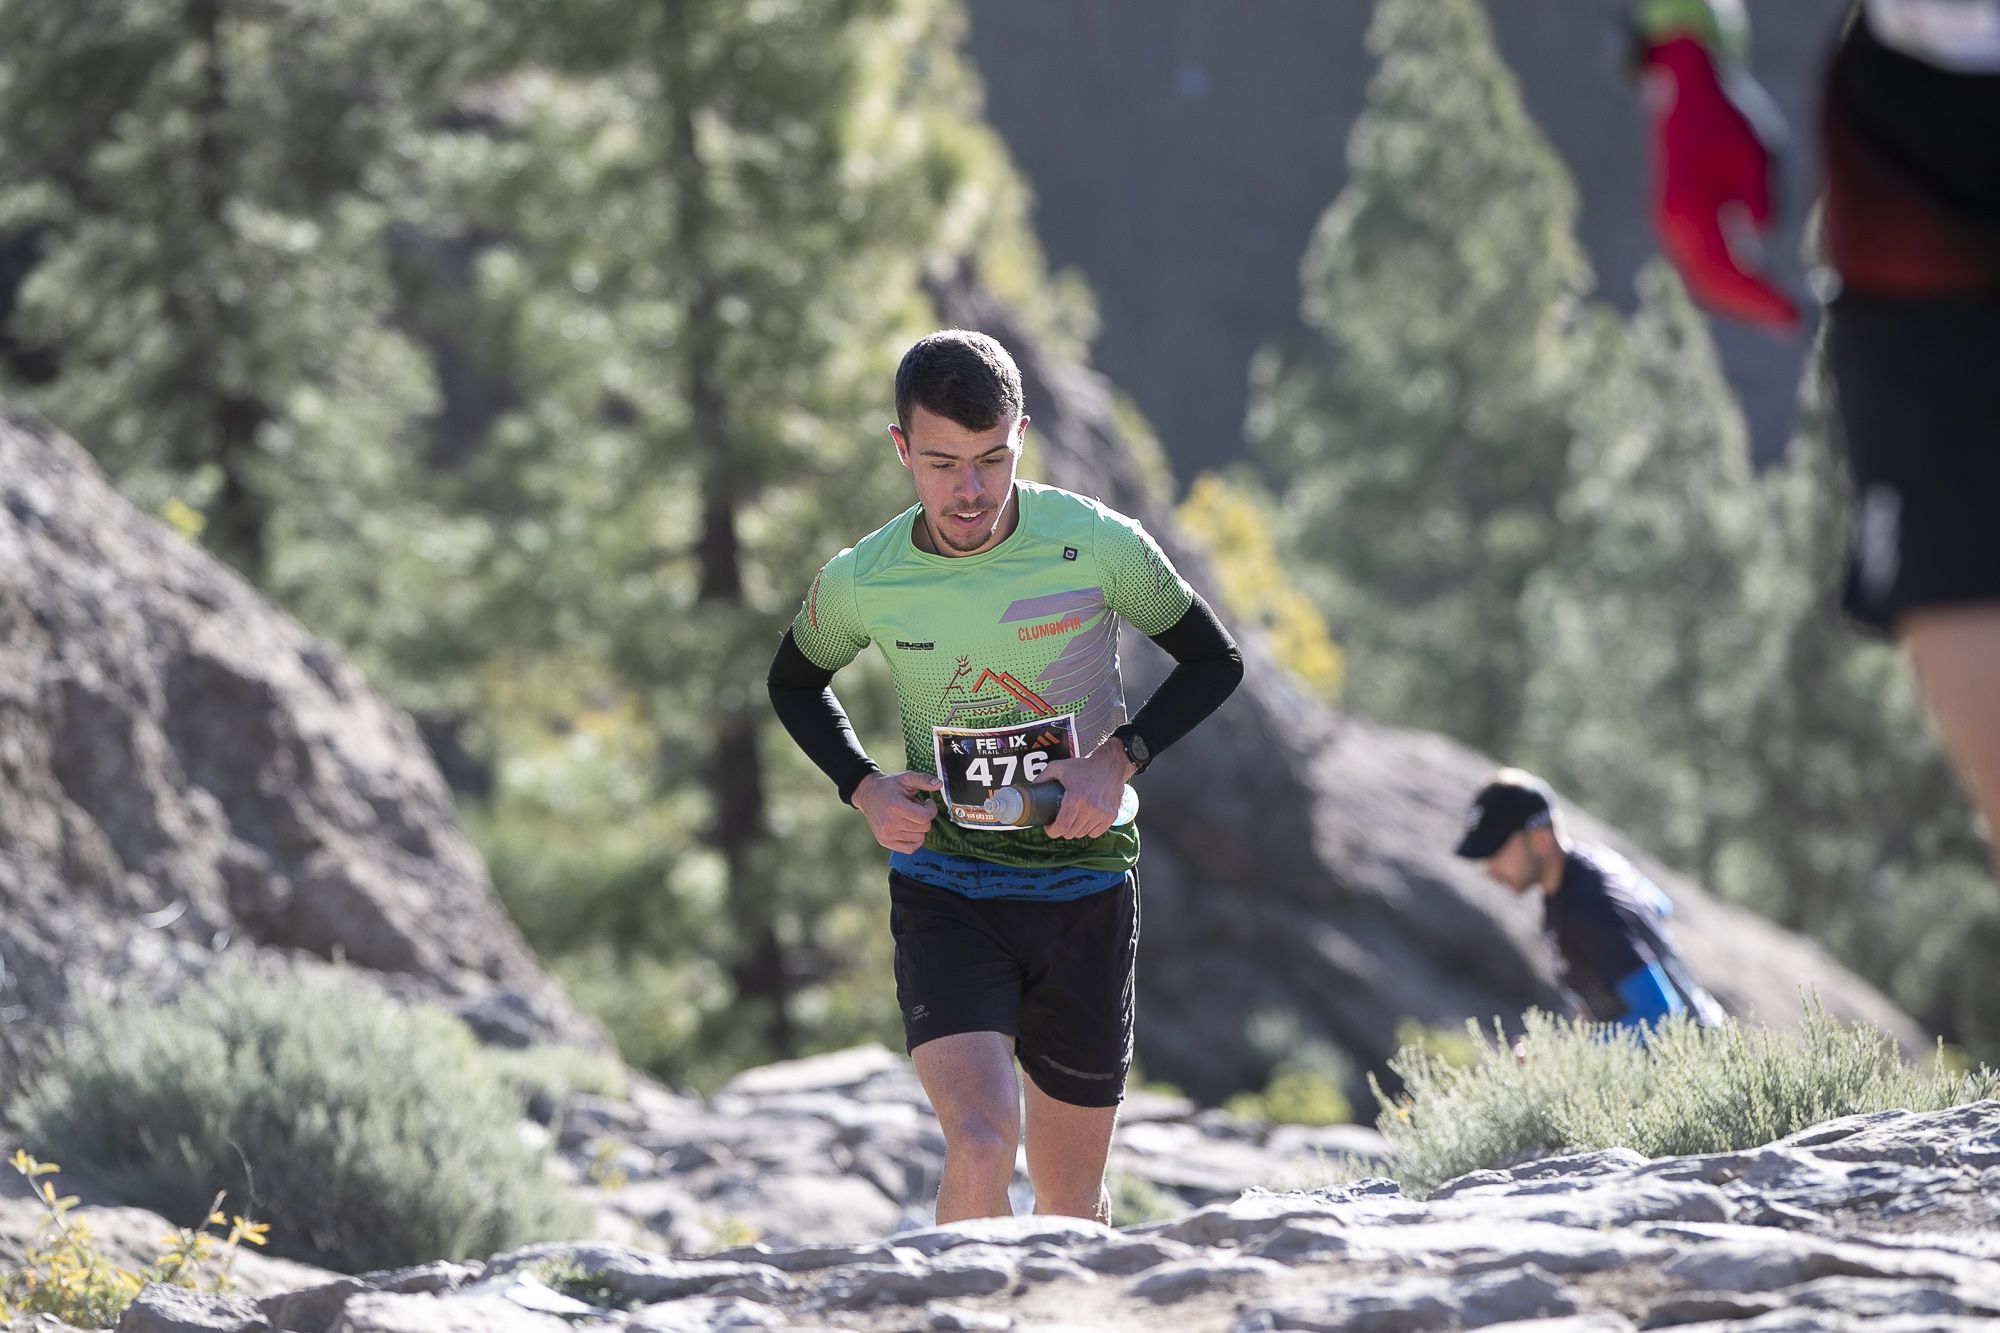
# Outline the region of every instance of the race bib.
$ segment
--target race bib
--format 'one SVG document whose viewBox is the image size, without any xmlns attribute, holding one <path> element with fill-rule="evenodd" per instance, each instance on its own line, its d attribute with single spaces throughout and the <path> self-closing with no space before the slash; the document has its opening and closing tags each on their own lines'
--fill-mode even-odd
<svg viewBox="0 0 2000 1333">
<path fill-rule="evenodd" d="M 1030 826 L 999 822 L 983 805 L 997 788 L 1040 781 L 1049 763 L 1076 756 L 1075 720 L 1071 715 L 1063 714 L 1003 727 L 971 728 L 937 726 L 933 730 L 936 771 L 943 784 L 946 813 L 953 822 L 965 827 L 999 830 L 1014 830 Z"/>
</svg>

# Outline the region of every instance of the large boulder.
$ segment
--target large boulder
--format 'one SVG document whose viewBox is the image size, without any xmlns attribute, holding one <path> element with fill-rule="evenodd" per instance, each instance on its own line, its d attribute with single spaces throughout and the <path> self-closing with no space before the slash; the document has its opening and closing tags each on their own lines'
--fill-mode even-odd
<svg viewBox="0 0 2000 1333">
<path fill-rule="evenodd" d="M 1286 1046 L 1315 1040 L 1345 1051 L 1358 1071 L 1379 1066 L 1397 1047 L 1401 1020 L 1455 1028 L 1468 1017 L 1516 1019 L 1526 1006 L 1560 1007 L 1534 903 L 1515 901 L 1452 853 L 1467 802 L 1496 762 L 1442 736 L 1385 726 L 1334 710 L 1301 692 L 1253 634 L 1242 636 L 1247 672 L 1239 692 L 1141 781 L 1145 925 L 1138 1052 L 1147 1072 L 1210 1100 L 1258 1080 Z M 1181 537 L 1172 510 L 1122 434 L 1109 385 L 1091 370 L 1052 358 L 1005 305 L 960 278 L 933 290 L 945 321 L 990 332 L 1012 350 L 1021 366 L 1033 421 L 1028 463 L 1051 482 L 1094 496 L 1144 521 L 1194 584 L 1216 602 L 1204 555 Z M 1571 831 L 1627 853 L 1662 886 L 1676 906 L 1675 934 L 1692 967 L 1734 1014 L 1785 1025 L 1799 1020 L 1802 988 L 1815 992 L 1830 1014 L 1875 1022 L 1913 1051 L 1924 1043 L 1916 1023 L 1809 940 L 1721 900 L 1663 867 L 1570 801 Z M 1129 697 L 1141 701 L 1172 665 L 1161 651 L 1128 629 L 1122 649 Z"/>
<path fill-rule="evenodd" d="M 338 652 L 277 611 L 237 576 L 120 497 L 80 447 L 36 419 L 0 408 L 0 922 L 0 1099 L 40 1030 L 59 1020 L 80 990 L 121 978 L 169 989 L 229 951 L 277 950 L 339 960 L 374 973 L 392 989 L 450 1006 L 492 1041 L 560 1040 L 602 1047 L 602 1036 L 540 968 L 498 903 L 480 859 L 459 828 L 449 792 L 410 719 L 378 698 Z"/>
</svg>

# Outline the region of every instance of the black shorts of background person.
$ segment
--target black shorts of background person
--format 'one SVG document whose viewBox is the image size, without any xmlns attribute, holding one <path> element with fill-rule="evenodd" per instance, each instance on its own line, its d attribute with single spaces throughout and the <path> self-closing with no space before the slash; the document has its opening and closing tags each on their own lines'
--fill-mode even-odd
<svg viewBox="0 0 2000 1333">
<path fill-rule="evenodd" d="M 1838 428 L 1850 466 L 1854 512 L 1844 607 L 1866 626 L 1893 634 L 1906 645 L 1943 742 L 1985 820 L 1990 842 L 2000 831 L 2000 73 L 1953 70 L 1889 47 L 1864 12 L 1847 25 L 1832 63 L 1822 113 L 1825 251 L 1841 285 L 1828 310 L 1827 355 Z"/>
<path fill-rule="evenodd" d="M 1854 529 L 1844 607 L 1867 626 L 1887 633 L 1912 612 L 2000 601 L 2000 75 L 1955 74 L 1888 48 L 1859 19 L 1843 34 L 1828 80 L 1822 126 L 1826 176 L 1825 221 L 1828 260 L 1841 279 L 1828 318 L 1828 355 L 1838 422 L 1853 485 Z"/>
</svg>

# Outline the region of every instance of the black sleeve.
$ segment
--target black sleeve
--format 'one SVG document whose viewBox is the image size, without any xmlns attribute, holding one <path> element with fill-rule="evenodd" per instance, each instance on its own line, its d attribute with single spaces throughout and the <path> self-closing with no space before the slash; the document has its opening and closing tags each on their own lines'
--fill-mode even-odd
<svg viewBox="0 0 2000 1333">
<path fill-rule="evenodd" d="M 1188 609 L 1176 623 L 1150 638 L 1177 661 L 1175 667 L 1134 717 L 1119 732 L 1136 732 L 1144 741 L 1150 754 L 1155 757 L 1188 733 L 1226 700 L 1242 679 L 1243 665 L 1240 650 L 1203 599 L 1197 593 Z"/>
<path fill-rule="evenodd" d="M 867 756 L 830 684 L 834 674 L 812 663 L 801 651 L 787 629 L 768 672 L 767 685 L 773 707 L 785 729 L 807 756 L 836 784 L 843 801 L 849 802 L 860 781 L 882 770 Z"/>
</svg>

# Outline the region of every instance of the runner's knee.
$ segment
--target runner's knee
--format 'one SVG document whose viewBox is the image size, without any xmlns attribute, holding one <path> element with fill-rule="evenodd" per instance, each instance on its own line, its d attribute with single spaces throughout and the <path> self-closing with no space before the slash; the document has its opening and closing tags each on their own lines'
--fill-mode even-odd
<svg viewBox="0 0 2000 1333">
<path fill-rule="evenodd" d="M 1018 1129 L 996 1117 L 975 1113 L 956 1117 L 945 1126 L 947 1152 L 970 1166 L 984 1169 L 1012 1171 L 1018 1143 Z"/>
</svg>

